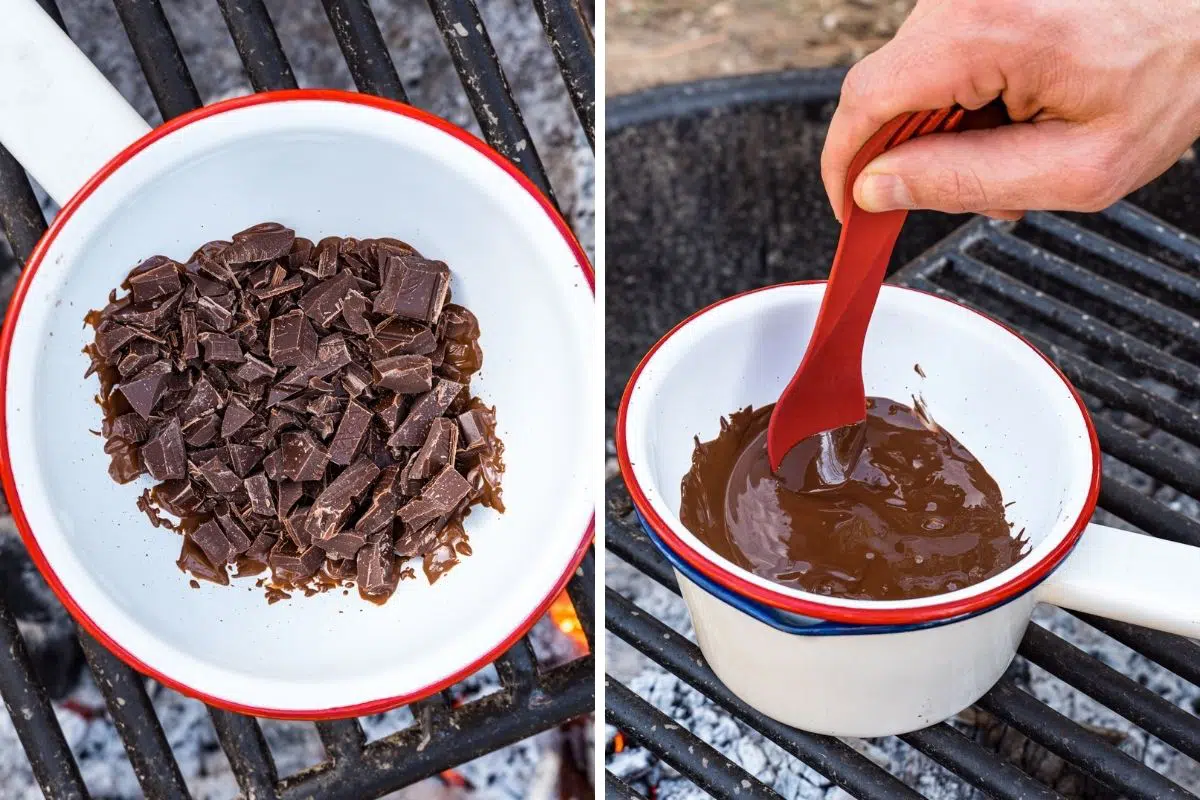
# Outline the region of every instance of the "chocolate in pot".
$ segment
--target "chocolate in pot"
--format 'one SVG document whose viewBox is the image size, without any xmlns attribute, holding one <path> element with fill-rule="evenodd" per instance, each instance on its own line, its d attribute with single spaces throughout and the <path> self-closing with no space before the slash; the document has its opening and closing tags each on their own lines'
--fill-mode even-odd
<svg viewBox="0 0 1200 800">
<path fill-rule="evenodd" d="M 999 487 L 974 456 L 954 437 L 901 403 L 881 398 L 869 398 L 867 419 L 854 434 L 862 438 L 862 450 L 845 483 L 834 486 L 815 481 L 811 454 L 801 451 L 812 442 L 802 442 L 787 456 L 778 474 L 771 472 L 766 451 L 766 431 L 773 406 L 738 411 L 722 422 L 717 439 L 696 443 L 691 468 L 682 481 L 681 522 L 715 552 L 751 572 L 796 589 L 849 599 L 894 600 L 925 597 L 964 588 L 997 574 L 1020 560 L 1027 541 L 1008 524 Z"/>
<path fill-rule="evenodd" d="M 483 362 L 478 321 L 469 310 L 450 301 L 451 270 L 398 240 L 328 237 L 315 244 L 277 223 L 264 223 L 199 248 L 184 264 L 158 254 L 135 267 L 105 307 L 84 318 L 96 331 L 85 351 L 100 382 L 101 430 L 113 480 L 124 484 L 146 474 L 158 483 L 137 501 L 152 523 L 184 534 L 178 566 L 196 578 L 227 585 L 230 578 L 270 571 L 263 584 L 270 601 L 357 584 L 361 596 L 376 603 L 388 599 L 399 581 L 417 574 L 404 560 L 418 556 L 431 583 L 471 551 L 461 522 L 475 504 L 500 509 L 503 444 L 496 435 L 494 411 L 471 394 L 470 381 Z M 181 519 L 178 526 L 160 515 L 160 509 Z"/>
</svg>

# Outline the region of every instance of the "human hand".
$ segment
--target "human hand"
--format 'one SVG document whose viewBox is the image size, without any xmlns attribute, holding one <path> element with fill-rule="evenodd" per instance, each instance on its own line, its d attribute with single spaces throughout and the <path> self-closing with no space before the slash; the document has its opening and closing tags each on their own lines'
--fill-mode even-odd
<svg viewBox="0 0 1200 800">
<path fill-rule="evenodd" d="M 974 110 L 1000 96 L 1014 124 L 997 129 L 925 136 L 908 142 L 872 160 L 854 183 L 854 200 L 868 212 L 917 207 L 952 212 L 978 212 L 1012 220 L 1031 209 L 1099 211 L 1162 173 L 1200 136 L 1200 3 L 1193 0 L 920 0 L 893 40 L 849 70 L 822 154 L 822 177 L 836 216 L 842 220 L 846 173 L 855 154 L 876 130 L 900 113 L 959 105 Z"/>
</svg>

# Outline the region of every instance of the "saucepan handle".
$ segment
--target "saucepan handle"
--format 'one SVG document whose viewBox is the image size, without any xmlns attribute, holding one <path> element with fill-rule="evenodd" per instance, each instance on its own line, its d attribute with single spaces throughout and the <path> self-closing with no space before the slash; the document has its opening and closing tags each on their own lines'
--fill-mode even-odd
<svg viewBox="0 0 1200 800">
<path fill-rule="evenodd" d="M 1066 560 L 1038 589 L 1038 600 L 1058 606 L 1188 637 L 1200 638 L 1200 548 L 1099 525 L 1088 526 L 1076 547 Z"/>
<path fill-rule="evenodd" d="M 147 124 L 34 0 L 7 0 L 4 4 L 5 22 L 0 27 L 0 141 L 60 205 L 69 200 L 105 163 L 150 130 Z"/>
</svg>

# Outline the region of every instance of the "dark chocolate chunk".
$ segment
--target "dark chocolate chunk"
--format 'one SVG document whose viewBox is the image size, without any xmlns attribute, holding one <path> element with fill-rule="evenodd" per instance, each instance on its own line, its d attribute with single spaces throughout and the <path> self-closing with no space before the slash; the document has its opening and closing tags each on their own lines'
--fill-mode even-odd
<svg viewBox="0 0 1200 800">
<path fill-rule="evenodd" d="M 381 534 L 374 534 L 367 544 L 358 551 L 356 560 L 357 568 L 357 582 L 360 589 L 364 594 L 371 595 L 383 593 L 391 588 L 391 574 L 394 567 L 390 546 L 386 536 Z"/>
<path fill-rule="evenodd" d="M 395 484 L 399 471 L 396 466 L 390 466 L 381 472 L 375 484 L 370 505 L 355 524 L 354 529 L 362 534 L 370 534 L 382 529 L 391 522 L 395 515 L 397 507 L 396 488 Z"/>
<path fill-rule="evenodd" d="M 264 456 L 264 450 L 258 446 L 230 443 L 227 447 L 231 467 L 238 476 L 243 478 L 248 475 Z"/>
<path fill-rule="evenodd" d="M 251 293 L 254 297 L 260 300 L 268 300 L 276 298 L 297 290 L 303 288 L 304 284 L 303 278 L 299 275 L 295 275 L 274 285 L 270 285 L 252 290 Z"/>
<path fill-rule="evenodd" d="M 417 398 L 404 420 L 388 440 L 388 446 L 394 450 L 401 447 L 415 447 L 423 444 L 434 419 L 442 415 L 461 391 L 465 388 L 463 384 L 439 377 L 431 390 Z"/>
<path fill-rule="evenodd" d="M 282 474 L 294 481 L 307 481 L 322 480 L 329 460 L 329 453 L 306 431 L 290 432 L 283 435 L 281 448 L 282 460 Z"/>
<path fill-rule="evenodd" d="M 412 470 L 409 477 L 414 479 L 423 480 L 432 476 L 448 465 L 454 465 L 458 438 L 458 426 L 447 418 L 438 418 L 433 421 L 424 443 L 414 457 Z"/>
<path fill-rule="evenodd" d="M 317 346 L 317 334 L 302 311 L 295 310 L 271 320 L 268 348 L 271 361 L 277 366 L 305 366 L 315 361 Z"/>
<path fill-rule="evenodd" d="M 394 394 L 387 394 L 375 404 L 374 409 L 388 432 L 394 432 L 398 424 L 400 416 L 405 406 L 405 401 L 402 395 Z"/>
<path fill-rule="evenodd" d="M 111 324 L 98 331 L 95 340 L 97 352 L 102 356 L 109 357 L 116 353 L 127 344 L 139 336 L 139 332 L 135 328 L 117 324 Z"/>
<path fill-rule="evenodd" d="M 432 330 L 426 325 L 403 319 L 392 319 L 377 327 L 372 344 L 378 347 L 382 357 L 396 353 L 426 355 L 437 349 L 437 340 Z"/>
<path fill-rule="evenodd" d="M 238 519 L 230 514 L 226 513 L 215 516 L 218 522 L 226 536 L 234 555 L 239 555 L 250 548 L 252 541 L 246 529 Z"/>
<path fill-rule="evenodd" d="M 200 549 L 211 564 L 218 567 L 229 562 L 235 556 L 235 550 L 224 532 L 215 520 L 207 520 L 190 533 L 189 537 Z"/>
<path fill-rule="evenodd" d="M 244 384 L 250 384 L 266 378 L 272 378 L 277 374 L 277 369 L 252 355 L 247 355 L 244 363 L 233 375 Z"/>
<path fill-rule="evenodd" d="M 444 511 L 440 505 L 422 496 L 418 496 L 404 504 L 397 512 L 397 516 L 405 525 L 406 530 L 421 528 L 438 519 L 443 515 Z"/>
<path fill-rule="evenodd" d="M 159 359 L 159 348 L 154 343 L 144 340 L 132 342 L 126 349 L 126 355 L 118 362 L 118 373 L 123 378 L 128 378 Z"/>
<path fill-rule="evenodd" d="M 227 332 L 234 326 L 234 316 L 233 312 L 219 304 L 216 299 L 206 296 L 200 296 L 195 307 L 197 318 L 200 322 L 216 331 Z"/>
<path fill-rule="evenodd" d="M 289 481 L 283 481 L 278 484 L 277 491 L 277 513 L 280 520 L 286 518 L 292 509 L 304 494 L 304 488 L 301 483 Z"/>
<path fill-rule="evenodd" d="M 309 513 L 309 508 L 303 508 L 295 511 L 283 520 L 283 527 L 286 535 L 299 547 L 309 547 L 312 543 L 312 538 L 307 526 Z"/>
<path fill-rule="evenodd" d="M 216 438 L 219 427 L 219 420 L 215 412 L 210 412 L 204 416 L 194 419 L 182 428 L 187 445 L 193 447 L 203 447 L 209 444 Z"/>
<path fill-rule="evenodd" d="M 471 492 L 471 487 L 467 480 L 451 466 L 447 466 L 440 471 L 422 490 L 420 498 L 427 500 L 442 510 L 443 514 L 450 514 L 458 505 Z"/>
<path fill-rule="evenodd" d="M 344 471 L 326 487 L 316 499 L 309 515 L 309 530 L 314 539 L 328 539 L 337 533 L 352 504 L 368 490 L 380 473 L 380 469 L 371 459 L 362 457 Z"/>
<path fill-rule="evenodd" d="M 155 256 L 143 263 L 129 279 L 135 303 L 144 303 L 179 292 L 182 287 L 179 274 L 179 266 L 172 261 L 161 256 Z"/>
<path fill-rule="evenodd" d="M 269 481 L 265 475 L 259 474 L 245 479 L 244 483 L 251 506 L 252 512 L 263 516 L 275 516 L 276 508 L 271 493 Z"/>
<path fill-rule="evenodd" d="M 324 551 L 314 546 L 307 546 L 302 550 L 284 537 L 280 537 L 268 558 L 268 563 L 276 580 L 292 583 L 298 583 L 312 576 L 317 572 L 325 558 Z"/>
<path fill-rule="evenodd" d="M 276 537 L 266 533 L 258 533 L 250 547 L 242 556 L 251 561 L 262 563 L 266 563 L 269 557 L 270 551 L 275 545 L 276 541 Z"/>
<path fill-rule="evenodd" d="M 364 545 L 366 541 L 366 536 L 354 530 L 344 530 L 327 539 L 321 540 L 314 540 L 314 544 L 328 553 L 330 557 L 344 559 L 352 559 Z"/>
<path fill-rule="evenodd" d="M 365 316 L 367 311 L 367 299 L 362 293 L 356 290 L 350 290 L 342 302 L 342 307 L 341 311 L 342 317 L 346 324 L 353 333 L 364 336 L 372 333 L 371 327 Z"/>
<path fill-rule="evenodd" d="M 339 422 L 336 433 L 329 449 L 330 460 L 335 464 L 349 465 L 357 454 L 363 442 L 373 414 L 367 408 L 351 399 Z"/>
<path fill-rule="evenodd" d="M 198 337 L 197 319 L 195 311 L 190 309 L 182 311 L 180 316 L 182 343 L 181 358 L 186 361 L 199 358 L 200 352 Z"/>
<path fill-rule="evenodd" d="M 203 348 L 203 357 L 206 362 L 213 363 L 240 363 L 245 359 L 237 339 L 231 336 L 210 332 L 202 332 L 198 337 Z"/>
<path fill-rule="evenodd" d="M 424 393 L 432 388 L 432 364 L 428 357 L 417 355 L 397 355 L 373 362 L 375 383 L 381 387 L 398 393 L 409 394 Z"/>
<path fill-rule="evenodd" d="M 294 231 L 276 223 L 263 223 L 236 234 L 232 245 L 221 254 L 226 264 L 240 264 L 265 261 L 281 258 L 289 253 L 295 240 Z"/>
<path fill-rule="evenodd" d="M 325 327 L 341 313 L 343 300 L 356 285 L 354 277 L 345 271 L 334 277 L 323 281 L 307 291 L 299 300 L 298 305 L 309 318 Z"/>
<path fill-rule="evenodd" d="M 166 360 L 160 360 L 149 365 L 130 380 L 121 384 L 118 389 L 136 413 L 145 419 L 149 419 L 156 405 L 166 390 L 166 378 L 171 372 L 171 366 Z"/>
<path fill-rule="evenodd" d="M 389 257 L 384 265 L 382 285 L 374 300 L 373 310 L 378 313 L 403 317 L 431 325 L 437 322 L 449 292 L 450 276 L 448 267 L 441 262 L 427 260 L 414 255 Z"/>
<path fill-rule="evenodd" d="M 178 411 L 178 415 L 185 424 L 213 412 L 221 406 L 222 400 L 221 396 L 206 377 L 201 376 L 192 388 L 182 406 Z"/>
<path fill-rule="evenodd" d="M 336 273 L 339 247 L 341 243 L 341 237 L 327 237 L 319 242 L 314 249 L 313 253 L 310 257 L 310 267 L 308 271 L 319 279 L 329 278 Z"/>
<path fill-rule="evenodd" d="M 249 421 L 255 417 L 254 413 L 239 400 L 235 398 L 226 407 L 221 427 L 221 437 L 228 440 L 244 427 Z"/>
<path fill-rule="evenodd" d="M 460 343 L 476 340 L 480 337 L 480 328 L 476 316 L 470 311 L 461 305 L 450 303 L 445 306 L 439 323 L 441 332 L 446 339 Z"/>
<path fill-rule="evenodd" d="M 115 418 L 110 423 L 106 422 L 104 433 L 106 437 L 119 439 L 132 443 L 139 443 L 145 441 L 149 434 L 149 428 L 146 422 L 135 413 L 128 413 Z"/>
<path fill-rule="evenodd" d="M 489 436 L 495 425 L 494 420 L 485 408 L 474 407 L 459 415 L 457 419 L 462 435 L 462 443 L 460 453 L 465 454 L 472 454 L 478 452 L 486 447 Z"/>
<path fill-rule="evenodd" d="M 221 457 L 217 457 L 192 467 L 213 491 L 222 494 L 231 493 L 241 486 L 241 480 L 229 468 Z"/>
<path fill-rule="evenodd" d="M 159 481 L 186 478 L 186 453 L 180 426 L 178 420 L 172 419 L 154 435 L 140 450 L 147 470 L 153 478 Z"/>
<path fill-rule="evenodd" d="M 185 517 L 190 515 L 200 506 L 202 499 L 200 494 L 189 480 L 185 479 L 167 481 L 160 484 L 153 490 L 153 497 L 163 509 L 178 517 Z"/>
<path fill-rule="evenodd" d="M 434 516 L 433 521 L 428 522 L 419 528 L 407 528 L 404 534 L 396 539 L 394 546 L 395 554 L 404 558 L 425 555 L 438 545 L 443 526 L 438 524 Z"/>
</svg>

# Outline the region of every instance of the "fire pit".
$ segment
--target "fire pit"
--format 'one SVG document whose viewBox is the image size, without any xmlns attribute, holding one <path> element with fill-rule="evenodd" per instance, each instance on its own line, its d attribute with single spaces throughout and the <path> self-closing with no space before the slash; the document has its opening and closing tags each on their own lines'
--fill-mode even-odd
<svg viewBox="0 0 1200 800">
<path fill-rule="evenodd" d="M 779 724 L 750 709 L 725 689 L 701 658 L 670 568 L 641 531 L 619 478 L 611 478 L 606 509 L 608 668 L 606 695 L 608 791 L 614 797 L 722 796 L 812 798 L 1118 798 L 1200 797 L 1200 644 L 1115 622 L 1041 609 L 1006 677 L 977 705 L 954 720 L 899 738 L 859 741 L 811 735 Z M 1058 364 L 1086 397 L 1106 458 L 1097 520 L 1200 546 L 1200 234 L 1200 171 L 1191 153 L 1155 183 L 1098 215 L 1034 213 L 1018 224 L 912 214 L 894 256 L 891 280 L 965 302 L 1019 329 Z M 808 71 L 668 87 L 610 101 L 607 122 L 607 404 L 611 424 L 620 392 L 641 354 L 676 321 L 723 296 L 771 283 L 825 276 L 838 233 L 819 180 L 818 161 L 824 130 L 843 73 Z"/>
<path fill-rule="evenodd" d="M 317 724 L 262 721 L 203 706 L 146 681 L 72 625 L 31 568 L 0 507 L 0 689 L 9 713 L 0 723 L 0 796 L 35 796 L 30 773 L 46 797 L 228 797 L 239 790 L 245 798 L 376 797 L 437 775 L 446 797 L 489 783 L 498 796 L 552 796 L 590 784 L 594 670 L 591 656 L 594 560 L 590 553 L 550 613 L 529 635 L 477 675 L 411 707 L 367 718 Z M 431 0 L 425 10 L 412 0 L 369 6 L 366 0 L 325 0 L 324 11 L 262 0 L 174 3 L 85 0 L 39 0 L 145 117 L 165 120 L 230 94 L 313 85 L 350 88 L 417 104 L 474 130 L 556 201 L 587 247 L 591 246 L 594 54 L 589 15 L 571 0 L 539 0 L 478 10 L 473 0 Z M 14 158 L 0 149 L 0 219 L 12 256 L 0 246 L 0 292 L 6 304 L 19 267 L 45 228 L 44 205 Z M 78 682 L 84 659 L 92 676 Z M 507 61 L 514 93 L 499 59 Z"/>
</svg>

